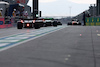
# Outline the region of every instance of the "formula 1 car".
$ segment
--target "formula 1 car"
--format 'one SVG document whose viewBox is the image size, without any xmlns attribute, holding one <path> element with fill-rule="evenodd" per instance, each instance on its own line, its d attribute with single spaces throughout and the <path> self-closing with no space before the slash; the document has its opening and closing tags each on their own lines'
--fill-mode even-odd
<svg viewBox="0 0 100 67">
<path fill-rule="evenodd" d="M 51 26 L 52 26 L 52 22 L 54 21 L 50 20 L 45 20 L 44 23 L 44 27 Z"/>
<path fill-rule="evenodd" d="M 17 21 L 17 29 L 28 28 L 32 28 L 39 29 L 40 27 L 40 23 L 39 23 L 35 20 L 25 19 L 27 20 L 23 20 Z"/>
<path fill-rule="evenodd" d="M 57 25 L 61 25 L 63 24 L 59 21 L 58 20 Z"/>
<path fill-rule="evenodd" d="M 57 27 L 58 23 L 57 25 L 57 21 L 53 21 L 52 25 L 55 27 Z"/>
<path fill-rule="evenodd" d="M 50 26 L 58 27 L 57 26 L 57 21 L 51 20 L 45 20 L 44 25 L 45 27 Z"/>
<path fill-rule="evenodd" d="M 70 22 L 69 21 L 67 25 L 80 25 L 82 24 L 78 21 L 80 20 L 74 19 Z"/>
</svg>

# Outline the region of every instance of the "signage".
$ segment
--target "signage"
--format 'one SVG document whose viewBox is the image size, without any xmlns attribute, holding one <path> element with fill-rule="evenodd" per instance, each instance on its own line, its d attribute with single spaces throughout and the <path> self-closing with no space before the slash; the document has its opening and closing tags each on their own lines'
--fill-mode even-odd
<svg viewBox="0 0 100 67">
<path fill-rule="evenodd" d="M 0 21 L 0 25 L 3 25 L 3 21 Z"/>
</svg>

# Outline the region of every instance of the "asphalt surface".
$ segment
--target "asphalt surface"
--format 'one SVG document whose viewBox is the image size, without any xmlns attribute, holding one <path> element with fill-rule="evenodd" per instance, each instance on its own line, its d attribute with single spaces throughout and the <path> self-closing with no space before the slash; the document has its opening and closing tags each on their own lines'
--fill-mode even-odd
<svg viewBox="0 0 100 67">
<path fill-rule="evenodd" d="M 6 50 L 0 52 L 0 67 L 100 67 L 100 26 L 71 26 L 67 27 L 66 25 L 66 27 L 62 29 L 45 35 L 31 40 L 27 42 L 21 44 Z M 7 29 L 0 29 L 0 37 L 3 37 L 15 34 L 22 33 L 27 33 L 27 30 L 29 31 L 33 30 L 37 31 L 39 30 L 32 29 L 26 29 L 18 30 L 15 28 L 11 28 Z"/>
</svg>

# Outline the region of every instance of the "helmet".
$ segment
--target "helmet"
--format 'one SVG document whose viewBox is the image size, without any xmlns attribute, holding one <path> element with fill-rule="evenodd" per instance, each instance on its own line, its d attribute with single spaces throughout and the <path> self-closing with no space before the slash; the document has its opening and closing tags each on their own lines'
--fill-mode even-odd
<svg viewBox="0 0 100 67">
<path fill-rule="evenodd" d="M 16 11 L 16 9 L 13 10 Z"/>
</svg>

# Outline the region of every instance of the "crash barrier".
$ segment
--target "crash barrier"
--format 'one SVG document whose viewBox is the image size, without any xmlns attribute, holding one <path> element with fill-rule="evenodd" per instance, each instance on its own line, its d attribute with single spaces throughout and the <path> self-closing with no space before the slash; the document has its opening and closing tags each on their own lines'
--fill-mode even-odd
<svg viewBox="0 0 100 67">
<path fill-rule="evenodd" d="M 86 19 L 86 26 L 100 26 L 100 17 L 89 17 L 87 18 Z"/>
<path fill-rule="evenodd" d="M 12 27 L 12 25 L 11 21 L 5 21 L 5 18 L 0 18 L 0 28 L 7 28 Z"/>
<path fill-rule="evenodd" d="M 4 18 L 0 18 L 0 28 L 4 28 L 5 27 L 4 25 L 5 21 L 4 23 Z"/>
<path fill-rule="evenodd" d="M 4 23 L 4 18 L 0 18 L 0 25 L 3 25 Z"/>
</svg>

